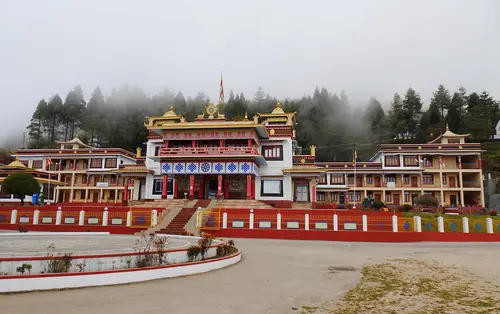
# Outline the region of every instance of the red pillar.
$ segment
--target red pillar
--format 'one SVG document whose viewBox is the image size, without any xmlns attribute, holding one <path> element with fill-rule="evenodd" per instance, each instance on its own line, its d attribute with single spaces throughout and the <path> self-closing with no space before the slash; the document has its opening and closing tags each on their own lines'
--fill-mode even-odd
<svg viewBox="0 0 500 314">
<path fill-rule="evenodd" d="M 481 157 L 479 157 L 478 162 L 478 168 L 481 169 L 482 169 L 482 162 Z"/>
<path fill-rule="evenodd" d="M 247 175 L 246 192 L 246 199 L 248 200 L 252 199 L 252 177 L 251 175 Z"/>
<path fill-rule="evenodd" d="M 230 183 L 229 180 L 226 180 L 224 183 L 224 198 L 226 199 L 230 199 L 231 196 L 230 195 L 229 187 Z"/>
<path fill-rule="evenodd" d="M 219 144 L 220 148 L 224 147 L 224 140 L 221 139 L 219 142 Z"/>
<path fill-rule="evenodd" d="M 200 178 L 199 190 L 198 197 L 199 199 L 203 199 L 204 197 L 204 179 L 202 175 Z"/>
<path fill-rule="evenodd" d="M 222 187 L 223 189 L 222 182 L 222 175 L 218 175 L 218 182 L 217 199 L 219 200 L 221 198 L 222 194 Z"/>
<path fill-rule="evenodd" d="M 170 141 L 166 140 L 164 142 L 164 148 L 169 148 L 169 142 Z"/>
<path fill-rule="evenodd" d="M 251 188 L 251 199 L 255 199 L 255 179 L 252 179 Z"/>
<path fill-rule="evenodd" d="M 192 140 L 192 148 L 195 148 L 196 146 L 196 141 L 194 140 Z"/>
<path fill-rule="evenodd" d="M 75 158 L 73 165 L 73 171 L 77 170 L 76 169 L 76 165 L 77 161 Z"/>
<path fill-rule="evenodd" d="M 252 139 L 248 139 L 247 145 L 249 149 L 250 148 L 252 147 Z"/>
<path fill-rule="evenodd" d="M 128 203 L 128 185 L 126 182 L 124 186 L 123 196 L 123 200 L 122 200 L 125 205 Z"/>
<path fill-rule="evenodd" d="M 177 193 L 178 195 L 178 179 L 174 177 L 173 192 L 173 198 L 176 199 L 178 198 Z"/>
<path fill-rule="evenodd" d="M 194 197 L 194 186 L 195 180 L 194 175 L 190 175 L 189 180 L 189 198 L 191 201 Z"/>
<path fill-rule="evenodd" d="M 161 198 L 163 199 L 167 199 L 167 191 L 168 177 L 167 175 L 163 175 L 162 180 L 162 191 Z"/>
<path fill-rule="evenodd" d="M 316 183 L 312 183 L 311 193 L 312 193 L 311 197 L 312 207 L 314 210 L 316 207 Z"/>
</svg>

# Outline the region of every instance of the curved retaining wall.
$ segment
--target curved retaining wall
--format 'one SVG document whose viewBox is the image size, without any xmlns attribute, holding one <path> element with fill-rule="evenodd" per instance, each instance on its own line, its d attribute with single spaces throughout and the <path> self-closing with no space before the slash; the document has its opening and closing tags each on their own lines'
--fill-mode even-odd
<svg viewBox="0 0 500 314">
<path fill-rule="evenodd" d="M 170 278 L 202 273 L 226 267 L 234 264 L 240 261 L 241 257 L 241 251 L 229 256 L 196 262 L 144 268 L 124 269 L 98 272 L 51 274 L 28 275 L 0 277 L 0 293 L 18 292 L 40 290 L 46 290 L 74 288 L 121 284 L 139 282 L 164 278 Z"/>
<path fill-rule="evenodd" d="M 124 252 L 120 253 L 93 254 L 79 255 L 72 255 L 71 264 L 69 269 L 69 273 L 81 273 L 78 264 L 85 264 L 83 272 L 94 272 L 116 270 L 130 269 L 134 267 L 136 257 L 143 254 L 135 252 Z M 31 272 L 33 275 L 40 274 L 47 268 L 47 262 L 53 259 L 52 257 L 42 256 L 16 256 L 14 257 L 0 257 L 0 273 L 11 275 L 16 275 L 16 268 L 25 263 L 32 265 Z M 169 264 L 188 263 L 187 251 L 187 247 L 180 249 L 168 249 L 164 250 L 166 261 Z M 42 235 L 59 236 L 99 235 L 106 236 L 110 233 L 38 233 Z M 207 253 L 208 258 L 215 258 L 217 247 L 221 245 L 221 241 L 214 239 L 213 244 L 209 249 Z M 5 237 L 15 237 L 32 236 L 37 233 L 25 233 L 11 234 L 7 233 L 5 234 L 0 234 L 0 238 Z M 183 236 L 171 236 L 176 238 L 199 239 L 199 237 Z M 168 235 L 159 234 L 157 236 L 168 237 Z M 70 252 L 60 251 L 61 255 Z M 0 281 L 6 277 L 0 276 Z M 59 255 L 55 251 L 54 256 Z M 154 252 L 149 254 L 155 254 Z"/>
</svg>

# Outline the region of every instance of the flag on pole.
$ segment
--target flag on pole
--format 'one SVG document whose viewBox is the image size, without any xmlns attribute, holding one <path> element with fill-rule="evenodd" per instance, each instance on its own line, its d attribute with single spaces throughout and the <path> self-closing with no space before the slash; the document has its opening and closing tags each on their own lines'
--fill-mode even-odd
<svg viewBox="0 0 500 314">
<path fill-rule="evenodd" d="M 50 170 L 50 166 L 54 164 L 53 163 L 51 157 L 48 158 L 46 164 L 48 169 L 49 168 Z"/>
<path fill-rule="evenodd" d="M 354 166 L 357 160 L 357 151 L 354 151 L 353 159 L 352 163 L 353 161 L 353 164 Z"/>
<path fill-rule="evenodd" d="M 224 96 L 223 79 L 222 74 L 221 72 L 220 88 L 219 100 L 219 104 L 224 104 Z"/>
</svg>

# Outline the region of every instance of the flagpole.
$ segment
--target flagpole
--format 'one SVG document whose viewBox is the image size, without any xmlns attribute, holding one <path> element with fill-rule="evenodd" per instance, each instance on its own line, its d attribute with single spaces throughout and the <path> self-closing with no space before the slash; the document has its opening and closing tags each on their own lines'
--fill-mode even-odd
<svg viewBox="0 0 500 314">
<path fill-rule="evenodd" d="M 354 171 L 354 191 L 353 196 L 354 202 L 353 209 L 356 209 L 356 187 L 357 183 L 356 172 L 356 162 L 357 156 L 355 148 L 355 143 L 353 143 L 353 153 Z"/>
<path fill-rule="evenodd" d="M 48 164 L 48 174 L 49 172 L 48 184 L 47 199 L 50 200 L 50 187 L 51 175 L 50 168 L 52 161 L 51 162 L 51 158 L 49 155 L 49 159 L 50 163 L 46 163 Z"/>
</svg>

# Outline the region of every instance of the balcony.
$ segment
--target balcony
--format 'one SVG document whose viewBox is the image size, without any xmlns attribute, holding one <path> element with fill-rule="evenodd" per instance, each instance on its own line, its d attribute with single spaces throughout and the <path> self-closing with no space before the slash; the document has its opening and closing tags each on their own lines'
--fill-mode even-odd
<svg viewBox="0 0 500 314">
<path fill-rule="evenodd" d="M 188 155 L 205 156 L 223 156 L 228 155 L 235 156 L 239 156 L 243 155 L 248 156 L 252 156 L 259 155 L 258 151 L 253 147 L 193 147 L 180 147 L 176 148 L 160 148 L 160 156 L 184 156 Z"/>
<path fill-rule="evenodd" d="M 464 180 L 463 183 L 463 187 L 466 188 L 479 188 L 481 187 L 481 183 L 477 181 L 468 181 Z"/>
</svg>

